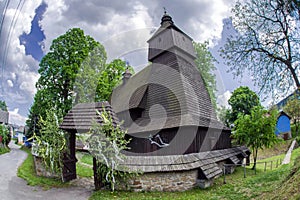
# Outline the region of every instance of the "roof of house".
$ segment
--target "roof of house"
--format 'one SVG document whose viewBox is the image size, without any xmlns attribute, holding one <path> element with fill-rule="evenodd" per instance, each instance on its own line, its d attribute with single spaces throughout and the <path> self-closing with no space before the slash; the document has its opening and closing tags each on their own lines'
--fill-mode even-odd
<svg viewBox="0 0 300 200">
<path fill-rule="evenodd" d="M 107 101 L 103 102 L 89 103 L 80 103 L 74 106 L 67 114 L 64 118 L 62 123 L 60 124 L 60 128 L 64 130 L 70 130 L 79 132 L 88 132 L 90 129 L 94 120 L 96 122 L 102 124 L 103 124 L 103 120 L 102 119 L 97 113 L 97 111 L 101 113 L 105 110 L 112 118 L 115 125 L 119 124 L 119 121 L 116 115 Z"/>
<path fill-rule="evenodd" d="M 8 124 L 9 114 L 9 112 L 4 111 L 0 110 L 0 123 Z"/>
<path fill-rule="evenodd" d="M 283 115 L 288 117 L 290 120 L 291 118 L 288 114 L 283 111 L 280 111 L 279 114 L 278 119 L 280 116 L 284 116 Z"/>
<path fill-rule="evenodd" d="M 216 164 L 220 162 L 228 160 L 237 165 L 240 161 L 237 156 L 244 158 L 251 154 L 247 147 L 242 146 L 228 149 L 217 150 L 213 151 L 196 153 L 181 155 L 155 156 L 125 156 L 125 159 L 120 164 L 119 169 L 126 171 L 134 171 L 147 173 L 152 172 L 167 172 L 187 170 L 195 169 L 200 168 L 207 179 L 210 179 L 222 173 L 222 169 Z"/>
</svg>

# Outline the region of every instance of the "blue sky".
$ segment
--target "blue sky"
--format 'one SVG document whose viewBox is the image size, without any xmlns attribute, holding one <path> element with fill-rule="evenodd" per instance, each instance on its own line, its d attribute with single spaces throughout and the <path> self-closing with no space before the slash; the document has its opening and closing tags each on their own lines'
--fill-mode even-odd
<svg viewBox="0 0 300 200">
<path fill-rule="evenodd" d="M 84 30 L 86 34 L 90 35 L 105 46 L 109 59 L 118 58 L 126 59 L 138 71 L 147 65 L 147 41 L 153 32 L 160 24 L 160 20 L 163 14 L 163 7 L 166 7 L 176 25 L 193 38 L 197 42 L 210 41 L 211 51 L 218 61 L 216 74 L 217 78 L 219 102 L 224 104 L 232 91 L 241 85 L 247 85 L 254 90 L 251 77 L 246 74 L 243 79 L 234 80 L 231 73 L 227 73 L 228 67 L 224 65 L 217 50 L 224 44 L 226 37 L 232 33 L 232 27 L 227 18 L 231 15 L 229 11 L 233 1 L 221 0 L 215 0 L 205 1 L 201 0 L 187 1 L 174 0 L 170 1 L 127 0 L 125 4 L 115 0 L 107 1 L 90 0 L 86 1 L 72 0 L 31 0 L 33 1 L 10 2 L 1 31 L 0 46 L 8 52 L 6 58 L 0 57 L 2 64 L 4 59 L 6 64 L 1 66 L 4 70 L 1 87 L 3 91 L 0 98 L 5 100 L 9 108 L 11 123 L 24 124 L 36 90 L 35 83 L 38 79 L 38 64 L 43 55 L 47 53 L 53 39 L 66 32 L 69 28 L 78 27 Z M 1 0 L 0 8 L 2 13 L 4 3 L 8 0 Z M 9 47 L 5 48 L 6 40 L 10 40 Z M 13 28 L 10 32 L 11 23 Z"/>
</svg>

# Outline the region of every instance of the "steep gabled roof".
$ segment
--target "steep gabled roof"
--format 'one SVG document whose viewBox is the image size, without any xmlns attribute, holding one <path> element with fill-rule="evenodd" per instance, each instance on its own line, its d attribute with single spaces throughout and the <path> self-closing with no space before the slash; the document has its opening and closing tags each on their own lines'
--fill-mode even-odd
<svg viewBox="0 0 300 200">
<path fill-rule="evenodd" d="M 64 118 L 62 123 L 60 124 L 60 128 L 64 130 L 80 132 L 88 132 L 90 129 L 94 120 L 99 124 L 103 124 L 103 122 L 102 118 L 98 115 L 97 116 L 97 111 L 102 112 L 105 110 L 112 118 L 115 125 L 116 125 L 120 122 L 119 121 L 116 115 L 108 102 L 104 101 L 105 102 L 87 103 L 81 103 L 74 106 L 67 114 Z"/>
</svg>

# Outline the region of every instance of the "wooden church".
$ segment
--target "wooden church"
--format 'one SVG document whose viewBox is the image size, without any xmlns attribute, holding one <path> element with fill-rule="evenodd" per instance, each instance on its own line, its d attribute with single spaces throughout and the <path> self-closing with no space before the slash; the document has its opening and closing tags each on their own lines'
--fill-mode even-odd
<svg viewBox="0 0 300 200">
<path fill-rule="evenodd" d="M 70 154 L 64 162 L 64 180 L 76 179 L 75 134 L 86 132 L 90 129 L 92 119 L 97 119 L 98 124 L 103 122 L 97 117 L 96 110 L 103 113 L 103 109 L 108 110 L 116 124 L 124 120 L 123 128 L 127 130 L 127 137 L 131 139 L 129 145 L 130 149 L 124 152 L 125 158 L 119 165 L 119 170 L 144 172 L 139 176 L 129 180 L 128 185 L 130 189 L 137 191 L 184 191 L 199 186 L 204 188 L 210 186 L 214 179 L 223 173 L 232 172 L 232 168 L 225 169 L 224 164 L 240 165 L 244 158 L 249 158 L 250 150 L 245 147 L 231 147 L 230 130 L 217 120 L 209 95 L 199 71 L 197 69 L 194 61 L 195 55 L 192 39 L 175 25 L 171 17 L 166 12 L 161 19 L 161 26 L 148 41 L 149 45 L 148 61 L 152 63 L 132 77 L 128 69 L 124 74 L 122 83 L 112 93 L 110 103 L 104 102 L 77 105 L 68 112 L 59 128 L 71 132 L 69 141 Z M 95 164 L 93 171 L 97 171 Z"/>
<path fill-rule="evenodd" d="M 125 121 L 124 126 L 128 131 L 128 135 L 131 139 L 129 155 L 133 155 L 143 153 L 147 155 L 177 155 L 231 148 L 230 130 L 217 120 L 209 95 L 202 78 L 195 64 L 195 53 L 191 37 L 186 34 L 175 25 L 171 17 L 166 12 L 162 18 L 160 27 L 148 41 L 149 45 L 148 59 L 151 64 L 146 67 L 141 71 L 133 76 L 127 71 L 124 75 L 122 84 L 114 90 L 111 99 L 111 104 L 119 119 Z"/>
</svg>

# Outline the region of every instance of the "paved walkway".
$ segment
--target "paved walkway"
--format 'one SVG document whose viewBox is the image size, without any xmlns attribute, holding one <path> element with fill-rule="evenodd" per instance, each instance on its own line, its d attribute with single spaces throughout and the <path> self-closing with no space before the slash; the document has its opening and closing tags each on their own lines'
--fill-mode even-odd
<svg viewBox="0 0 300 200">
<path fill-rule="evenodd" d="M 282 163 L 283 164 L 289 164 L 290 163 L 291 155 L 292 152 L 296 143 L 296 140 L 293 140 L 291 145 Z"/>
<path fill-rule="evenodd" d="M 44 191 L 43 188 L 37 187 L 28 186 L 25 180 L 24 180 L 16 176 L 18 166 L 26 159 L 27 155 L 25 152 L 21 151 L 17 145 L 10 143 L 11 152 L 6 154 L 0 155 L 0 200 L 40 200 L 38 199 L 46 200 L 58 200 L 62 199 L 80 200 L 86 200 L 91 195 L 91 191 L 84 188 L 75 187 L 59 188 L 55 188 Z"/>
</svg>

